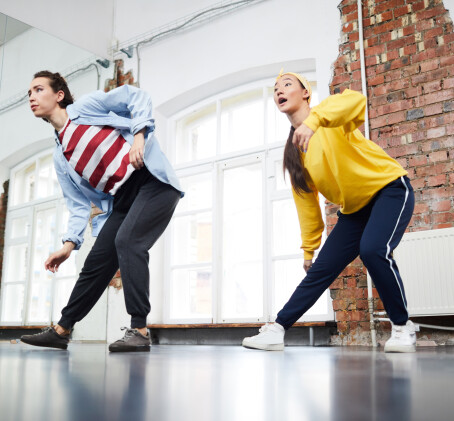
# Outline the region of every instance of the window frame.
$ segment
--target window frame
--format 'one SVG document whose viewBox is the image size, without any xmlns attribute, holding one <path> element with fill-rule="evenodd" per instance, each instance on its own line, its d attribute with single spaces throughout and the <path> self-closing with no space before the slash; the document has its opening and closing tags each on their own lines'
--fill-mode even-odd
<svg viewBox="0 0 454 421">
<path fill-rule="evenodd" d="M 37 181 L 42 159 L 53 155 L 53 148 L 46 148 L 34 156 L 24 160 L 10 170 L 10 183 L 6 221 L 5 229 L 3 269 L 0 296 L 0 323 L 5 326 L 31 326 L 54 323 L 58 321 L 53 318 L 57 282 L 61 282 L 75 276 L 53 274 L 50 281 L 50 306 L 48 312 L 48 320 L 29 322 L 34 249 L 36 231 L 35 220 L 37 212 L 48 209 L 55 209 L 56 227 L 56 235 L 52 242 L 56 251 L 61 244 L 61 235 L 64 222 L 62 218 L 66 209 L 65 200 L 61 191 L 42 198 L 37 199 L 38 185 Z M 5 290 L 7 285 L 24 284 L 24 294 L 21 321 L 5 321 L 1 319 L 3 310 Z M 22 245 L 25 238 L 27 242 L 26 277 L 25 281 L 6 282 L 9 272 L 10 247 L 17 243 Z M 34 174 L 35 178 L 33 200 L 17 204 L 13 204 L 16 200 L 15 194 L 18 174 L 25 168 L 35 163 Z M 27 216 L 29 228 L 27 236 L 11 239 L 11 233 L 13 220 L 23 215 Z M 52 179 L 48 180 L 48 185 L 51 185 Z M 55 171 L 52 164 L 52 171 Z M 75 253 L 73 259 L 75 260 Z"/>
<path fill-rule="evenodd" d="M 168 157 L 173 164 L 178 177 L 185 177 L 203 172 L 203 168 L 209 168 L 213 175 L 212 194 L 212 239 L 213 243 L 212 276 L 212 310 L 211 317 L 193 318 L 171 318 L 169 313 L 171 296 L 170 274 L 172 269 L 170 263 L 172 235 L 172 223 L 169 230 L 164 235 L 165 262 L 164 275 L 165 284 L 163 290 L 163 320 L 164 324 L 235 323 L 268 322 L 273 318 L 272 312 L 274 296 L 273 261 L 271 244 L 273 235 L 271 229 L 273 216 L 272 212 L 273 194 L 270 186 L 271 178 L 275 176 L 275 170 L 270 171 L 270 165 L 274 165 L 278 156 L 282 156 L 284 147 L 283 140 L 271 141 L 271 134 L 267 126 L 269 90 L 270 86 L 274 86 L 274 79 L 263 79 L 254 82 L 235 87 L 205 99 L 173 115 L 168 121 L 168 128 L 169 138 L 175 140 L 168 145 Z M 253 156 L 260 156 L 262 160 L 262 186 L 263 238 L 264 246 L 262 255 L 263 259 L 263 315 L 253 318 L 222 318 L 222 272 L 222 205 L 223 190 L 222 167 L 228 167 L 253 160 Z M 221 128 L 219 124 L 222 110 L 220 106 L 223 100 L 255 90 L 262 88 L 264 124 L 264 142 L 260 145 L 233 152 L 221 153 Z M 217 130 L 215 155 L 207 158 L 175 164 L 176 158 L 175 151 L 177 147 L 177 124 L 189 115 L 209 107 L 216 103 Z M 322 315 L 304 315 L 302 321 L 315 321 L 334 320 L 334 314 L 328 290 L 326 296 L 327 305 L 326 314 Z M 310 80 L 315 80 L 315 72 L 304 72 Z M 290 189 L 287 193 L 278 193 L 288 198 L 292 197 Z M 302 250 L 299 255 L 287 256 L 291 259 L 297 256 L 302 260 Z M 324 206 L 324 197 L 320 201 L 323 211 Z M 327 237 L 324 230 L 322 242 Z"/>
<path fill-rule="evenodd" d="M 187 318 L 180 318 L 176 317 L 172 318 L 171 313 L 171 305 L 170 301 L 172 296 L 172 284 L 171 273 L 173 269 L 180 269 L 203 266 L 203 264 L 190 264 L 172 265 L 170 245 L 173 237 L 174 226 L 171 222 L 168 228 L 165 232 L 164 237 L 164 271 L 163 320 L 168 324 L 186 323 Z M 204 164 L 194 168 L 188 168 L 180 171 L 178 177 L 186 177 L 195 176 L 201 174 L 211 173 L 213 178 L 216 179 L 215 165 L 210 164 Z M 212 246 L 213 250 L 211 264 L 212 278 L 217 270 L 217 266 L 216 257 L 218 253 L 215 245 L 219 242 L 215 240 L 217 233 L 213 229 L 212 236 Z M 191 318 L 191 324 L 209 323 L 213 323 L 213 318 L 209 317 L 198 317 L 196 318 Z M 184 211 L 180 213 L 176 211 L 172 218 L 187 215 L 194 214 L 200 211 Z M 212 215 L 212 221 L 213 227 L 216 226 L 214 219 L 215 212 L 214 207 L 217 200 L 213 200 L 211 209 Z M 217 290 L 212 283 L 212 291 L 211 295 L 213 304 L 215 302 L 214 298 L 217 294 Z M 212 183 L 212 199 L 216 193 L 215 188 L 216 183 Z"/>
</svg>

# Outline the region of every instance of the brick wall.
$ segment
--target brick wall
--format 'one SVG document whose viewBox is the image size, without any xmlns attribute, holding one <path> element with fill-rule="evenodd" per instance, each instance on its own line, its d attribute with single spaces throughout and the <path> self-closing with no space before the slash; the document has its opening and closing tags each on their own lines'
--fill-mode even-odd
<svg viewBox="0 0 454 421">
<path fill-rule="evenodd" d="M 453 200 L 454 188 L 454 38 L 452 22 L 442 0 L 363 0 L 363 17 L 370 137 L 407 170 L 415 190 L 416 206 L 408 231 L 435 229 L 454 226 Z M 340 334 L 333 338 L 333 343 L 352 344 L 369 344 L 369 319 L 367 300 L 366 271 L 358 258 L 340 276 L 330 288 Z M 342 25 L 339 55 L 334 64 L 334 73 L 330 88 L 331 93 L 338 93 L 347 88 L 361 91 L 360 61 L 357 4 L 357 0 L 344 0 L 339 5 Z M 328 203 L 327 214 L 328 233 L 337 221 L 336 207 Z M 387 336 L 388 322 L 379 326 L 379 338 Z M 384 309 L 374 288 L 375 310 Z"/>
<path fill-rule="evenodd" d="M 4 248 L 5 228 L 7 208 L 8 196 L 9 184 L 9 180 L 4 182 L 3 187 L 4 192 L 0 196 L 0 284 L 2 277 Z"/>
<path fill-rule="evenodd" d="M 131 69 L 125 75 L 124 70 L 124 63 L 122 59 L 117 59 L 119 60 L 115 60 L 114 77 L 105 81 L 105 86 L 104 90 L 107 92 L 117 87 L 124 85 L 136 85 Z"/>
</svg>

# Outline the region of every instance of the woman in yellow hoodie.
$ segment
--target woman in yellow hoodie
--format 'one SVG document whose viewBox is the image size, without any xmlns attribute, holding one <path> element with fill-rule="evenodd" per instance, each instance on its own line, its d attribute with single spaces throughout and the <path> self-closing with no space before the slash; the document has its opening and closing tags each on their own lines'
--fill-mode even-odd
<svg viewBox="0 0 454 421">
<path fill-rule="evenodd" d="M 371 276 L 393 325 L 392 335 L 385 345 L 385 352 L 415 352 L 415 326 L 409 321 L 404 288 L 392 252 L 399 243 L 411 218 L 414 206 L 414 194 L 405 170 L 378 146 L 363 136 L 357 128 L 364 122 L 366 99 L 361 93 L 347 89 L 341 94 L 332 95 L 314 107 L 310 109 L 311 89 L 309 82 L 298 73 L 281 73 L 275 82 L 274 99 L 279 110 L 286 114 L 292 126 L 284 153 L 284 168 L 289 174 L 300 224 L 306 276 L 278 315 L 275 323 L 263 326 L 258 335 L 243 340 L 244 347 L 268 350 L 284 350 L 284 334 L 317 300 L 347 265 L 359 255 Z M 341 206 L 338 212 L 339 219 L 313 263 L 313 255 L 320 245 L 324 225 L 318 199 L 319 192 L 328 200 Z"/>
</svg>

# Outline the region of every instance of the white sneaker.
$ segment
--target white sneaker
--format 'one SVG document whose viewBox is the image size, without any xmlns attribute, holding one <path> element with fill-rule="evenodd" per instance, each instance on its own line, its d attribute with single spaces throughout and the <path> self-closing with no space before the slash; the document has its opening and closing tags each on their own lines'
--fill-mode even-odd
<svg viewBox="0 0 454 421">
<path fill-rule="evenodd" d="M 416 340 L 415 325 L 409 319 L 406 324 L 407 325 L 400 326 L 392 324 L 392 334 L 390 339 L 385 343 L 384 350 L 386 352 L 416 352 Z"/>
<path fill-rule="evenodd" d="M 244 338 L 242 345 L 243 347 L 263 350 L 272 351 L 280 351 L 284 350 L 284 337 L 285 331 L 283 327 L 276 323 L 271 324 L 266 324 L 262 326 L 259 330 L 259 334 L 251 337 Z"/>
</svg>

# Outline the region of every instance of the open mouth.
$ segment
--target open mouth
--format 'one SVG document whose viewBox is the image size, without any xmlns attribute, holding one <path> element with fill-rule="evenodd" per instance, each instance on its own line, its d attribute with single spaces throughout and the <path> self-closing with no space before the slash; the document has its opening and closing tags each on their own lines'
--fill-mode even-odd
<svg viewBox="0 0 454 421">
<path fill-rule="evenodd" d="M 287 102 L 287 99 L 286 99 L 282 97 L 280 98 L 279 99 L 279 105 L 284 103 Z"/>
</svg>

